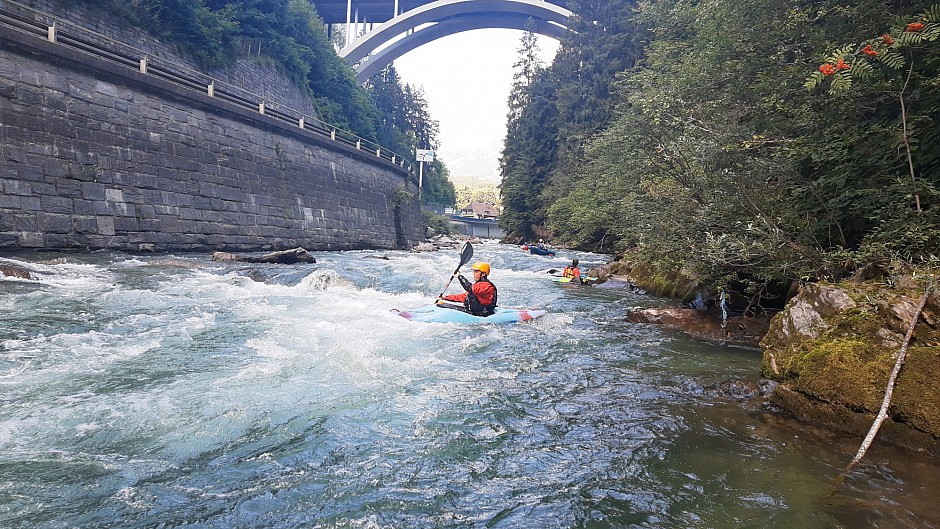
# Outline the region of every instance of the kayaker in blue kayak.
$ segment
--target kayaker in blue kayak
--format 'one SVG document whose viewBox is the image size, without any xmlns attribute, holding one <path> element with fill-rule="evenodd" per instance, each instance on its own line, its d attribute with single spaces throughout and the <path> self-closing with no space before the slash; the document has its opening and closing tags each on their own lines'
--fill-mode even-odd
<svg viewBox="0 0 940 529">
<path fill-rule="evenodd" d="M 472 266 L 474 283 L 472 283 L 457 271 L 454 275 L 459 281 L 466 292 L 444 296 L 440 298 L 448 301 L 463 302 L 465 310 L 471 314 L 479 316 L 489 316 L 494 314 L 497 303 L 497 290 L 495 285 L 487 279 L 491 269 L 489 264 L 484 262 L 477 262 Z"/>
<path fill-rule="evenodd" d="M 579 260 L 575 258 L 572 261 L 571 265 L 565 268 L 561 277 L 568 278 L 572 281 L 578 280 L 578 282 L 583 284 L 583 280 L 579 268 L 578 269 Z"/>
</svg>

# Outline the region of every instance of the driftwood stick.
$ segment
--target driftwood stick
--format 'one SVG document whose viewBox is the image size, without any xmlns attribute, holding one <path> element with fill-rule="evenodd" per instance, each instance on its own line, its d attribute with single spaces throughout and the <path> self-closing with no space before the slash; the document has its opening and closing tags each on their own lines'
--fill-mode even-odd
<svg viewBox="0 0 940 529">
<path fill-rule="evenodd" d="M 845 473 L 849 472 L 862 458 L 874 440 L 877 433 L 888 414 L 888 410 L 894 390 L 896 379 L 905 361 L 907 350 L 918 320 L 930 295 L 930 287 L 928 287 L 921 298 L 918 306 L 914 312 L 913 316 L 903 342 L 899 351 L 897 360 L 888 381 L 887 386 L 881 407 L 868 433 L 855 456 L 845 469 Z"/>
</svg>

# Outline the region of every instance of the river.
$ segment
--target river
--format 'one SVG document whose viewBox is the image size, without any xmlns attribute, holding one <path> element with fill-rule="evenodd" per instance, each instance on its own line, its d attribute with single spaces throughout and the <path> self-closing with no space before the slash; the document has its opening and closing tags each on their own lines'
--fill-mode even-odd
<svg viewBox="0 0 940 529">
<path fill-rule="evenodd" d="M 737 387 L 757 382 L 761 351 L 700 343 L 663 328 L 624 321 L 626 307 L 664 305 L 672 302 L 619 290 L 557 285 L 542 271 L 578 256 L 583 270 L 606 261 L 605 255 L 569 252 L 554 258 L 530 256 L 511 245 L 476 244 L 475 258 L 491 262 L 501 306 L 547 308 L 548 315 L 527 324 L 471 326 L 410 322 L 390 310 L 423 306 L 440 292 L 458 260 L 456 249 L 426 253 L 382 252 L 314 252 L 319 263 L 294 266 L 214 263 L 206 255 L 48 254 L 8 256 L 9 260 L 38 270 L 38 281 L 0 278 L 0 528 L 766 528 L 940 528 L 937 500 L 940 463 L 923 455 L 876 444 L 852 475 L 837 487 L 837 478 L 861 440 L 801 424 L 764 408 Z"/>
</svg>

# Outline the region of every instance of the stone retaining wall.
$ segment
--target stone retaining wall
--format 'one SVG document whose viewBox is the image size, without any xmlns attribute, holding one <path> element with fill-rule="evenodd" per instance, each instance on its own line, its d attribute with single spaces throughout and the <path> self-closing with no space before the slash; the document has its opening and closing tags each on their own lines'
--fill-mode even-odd
<svg viewBox="0 0 940 529">
<path fill-rule="evenodd" d="M 421 238 L 421 224 L 414 179 L 397 165 L 360 150 L 199 93 L 0 26 L 0 249 L 42 248 L 47 249 L 193 250 L 218 249 L 240 250 L 279 249 L 297 246 L 313 249 L 390 248 L 409 246 Z"/>
</svg>

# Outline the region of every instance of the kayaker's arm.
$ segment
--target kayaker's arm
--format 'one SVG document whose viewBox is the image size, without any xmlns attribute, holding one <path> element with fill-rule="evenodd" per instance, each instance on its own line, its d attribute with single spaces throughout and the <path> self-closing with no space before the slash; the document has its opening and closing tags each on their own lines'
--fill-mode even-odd
<svg viewBox="0 0 940 529">
<path fill-rule="evenodd" d="M 463 288 L 468 292 L 472 292 L 472 288 L 473 286 L 471 282 L 466 278 L 462 275 L 458 275 L 457 278 Z"/>
</svg>

